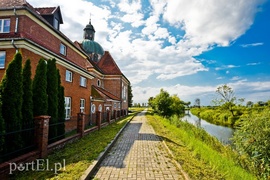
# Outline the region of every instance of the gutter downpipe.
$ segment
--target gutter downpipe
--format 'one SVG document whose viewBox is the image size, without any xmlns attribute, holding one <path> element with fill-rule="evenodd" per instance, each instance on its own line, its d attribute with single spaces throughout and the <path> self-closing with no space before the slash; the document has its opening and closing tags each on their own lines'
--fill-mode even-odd
<svg viewBox="0 0 270 180">
<path fill-rule="evenodd" d="M 18 49 L 14 42 L 14 38 L 13 40 L 12 38 L 11 43 L 16 50 L 16 54 L 18 51 Z"/>
<path fill-rule="evenodd" d="M 14 14 L 16 18 L 15 29 L 15 35 L 18 31 L 18 20 L 19 22 L 18 15 L 16 13 L 16 9 L 14 5 Z"/>
<path fill-rule="evenodd" d="M 13 11 L 16 18 L 15 28 L 15 32 L 14 30 L 15 34 L 18 32 L 18 19 L 19 21 L 18 16 L 16 13 L 16 9 L 14 5 L 14 11 Z M 14 42 L 14 38 L 13 40 L 12 38 L 11 43 L 16 50 L 16 54 L 18 51 L 18 49 Z"/>
</svg>

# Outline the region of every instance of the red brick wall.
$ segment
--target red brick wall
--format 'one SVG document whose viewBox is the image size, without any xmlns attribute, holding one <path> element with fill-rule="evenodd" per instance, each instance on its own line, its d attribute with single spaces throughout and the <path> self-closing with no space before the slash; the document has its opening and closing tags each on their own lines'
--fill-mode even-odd
<svg viewBox="0 0 270 180">
<path fill-rule="evenodd" d="M 121 86 L 122 86 L 120 78 L 118 79 L 104 79 L 104 88 L 111 93 L 120 98 L 121 96 Z"/>
<path fill-rule="evenodd" d="M 88 64 L 87 60 L 71 48 L 69 47 L 72 46 L 73 48 L 73 44 L 66 44 L 59 39 L 48 31 L 40 26 L 39 24 L 33 21 L 33 20 L 26 16 L 19 16 L 19 22 L 18 33 L 23 37 L 31 40 L 38 44 L 55 53 L 84 68 L 86 68 L 86 64 Z M 60 44 L 63 43 L 66 47 L 66 56 L 60 54 Z M 11 24 L 14 24 L 15 19 L 11 17 Z"/>
</svg>

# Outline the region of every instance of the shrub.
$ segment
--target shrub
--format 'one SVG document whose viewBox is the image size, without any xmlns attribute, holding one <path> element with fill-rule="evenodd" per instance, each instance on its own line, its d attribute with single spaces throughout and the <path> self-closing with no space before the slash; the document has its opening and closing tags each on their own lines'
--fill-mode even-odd
<svg viewBox="0 0 270 180">
<path fill-rule="evenodd" d="M 270 120 L 269 122 L 270 114 L 269 109 L 265 109 L 262 113 L 257 114 L 253 114 L 243 121 L 242 121 L 241 125 L 237 130 L 234 135 L 233 139 L 236 149 L 239 153 L 242 164 L 253 170 L 257 175 L 267 179 L 270 178 L 270 141 L 269 143 L 270 137 Z M 242 163 L 248 161 L 249 163 Z"/>
</svg>

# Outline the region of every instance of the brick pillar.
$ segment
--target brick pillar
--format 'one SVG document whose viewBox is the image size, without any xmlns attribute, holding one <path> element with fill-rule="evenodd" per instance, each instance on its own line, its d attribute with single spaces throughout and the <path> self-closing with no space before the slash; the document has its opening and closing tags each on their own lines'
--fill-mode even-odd
<svg viewBox="0 0 270 180">
<path fill-rule="evenodd" d="M 111 119 L 110 112 L 109 110 L 108 110 L 106 111 L 107 115 L 107 121 L 109 124 Z"/>
<path fill-rule="evenodd" d="M 77 116 L 77 133 L 81 134 L 80 135 L 80 137 L 83 137 L 84 133 L 85 121 L 85 114 L 83 113 L 78 113 Z"/>
<path fill-rule="evenodd" d="M 47 148 L 48 144 L 49 125 L 49 121 L 51 117 L 52 116 L 48 116 L 44 115 L 45 116 L 39 116 L 34 118 L 35 128 L 35 133 L 36 137 L 35 138 L 36 143 L 39 153 L 39 158 L 45 158 L 48 154 Z"/>
<path fill-rule="evenodd" d="M 101 113 L 102 112 L 98 111 L 96 113 L 97 118 L 96 118 L 98 129 L 99 131 L 101 128 Z"/>
<path fill-rule="evenodd" d="M 114 110 L 113 113 L 113 118 L 116 122 L 116 110 Z"/>
</svg>

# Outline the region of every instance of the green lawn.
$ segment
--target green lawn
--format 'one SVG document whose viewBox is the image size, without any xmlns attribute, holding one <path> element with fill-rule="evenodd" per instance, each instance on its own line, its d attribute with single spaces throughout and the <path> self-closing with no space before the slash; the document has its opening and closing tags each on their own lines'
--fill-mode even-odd
<svg viewBox="0 0 270 180">
<path fill-rule="evenodd" d="M 134 113 L 110 125 L 103 128 L 99 131 L 96 131 L 78 140 L 71 144 L 67 144 L 64 149 L 58 150 L 48 156 L 44 162 L 45 166 L 44 167 L 40 166 L 41 171 L 34 171 L 30 170 L 17 173 L 10 178 L 15 179 L 79 179 L 79 178 L 94 160 L 96 160 L 100 153 L 104 151 L 107 146 L 113 139 L 119 131 L 134 115 L 137 112 L 135 108 Z M 63 165 L 65 162 L 65 167 L 61 169 L 55 174 L 56 169 L 55 165 Z M 48 169 L 46 162 L 50 165 Z M 37 167 L 33 168 L 37 170 Z"/>
<path fill-rule="evenodd" d="M 218 140 L 212 137 L 206 133 L 203 129 L 199 129 L 192 125 L 186 122 L 179 121 L 176 117 L 170 120 L 162 118 L 159 116 L 147 113 L 147 118 L 150 123 L 154 128 L 157 134 L 161 136 L 164 140 L 169 148 L 172 152 L 176 159 L 182 167 L 184 171 L 188 173 L 191 179 L 207 179 L 205 180 L 214 179 L 227 179 L 236 180 L 243 179 L 247 180 L 252 179 L 256 179 L 256 177 L 239 166 L 236 161 L 236 154 L 228 147 L 223 146 Z"/>
</svg>

